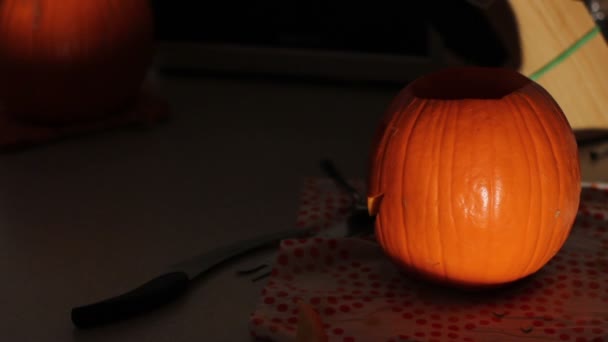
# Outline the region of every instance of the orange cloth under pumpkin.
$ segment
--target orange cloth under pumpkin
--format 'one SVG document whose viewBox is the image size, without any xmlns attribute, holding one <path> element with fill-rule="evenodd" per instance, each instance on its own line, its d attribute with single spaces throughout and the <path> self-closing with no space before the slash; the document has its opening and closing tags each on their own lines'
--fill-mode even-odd
<svg viewBox="0 0 608 342">
<path fill-rule="evenodd" d="M 90 122 L 65 125 L 35 125 L 20 121 L 8 115 L 0 114 L 0 152 L 10 151 L 22 148 L 29 147 L 54 141 L 61 139 L 128 125 L 144 125 L 153 124 L 167 118 L 170 113 L 169 106 L 166 100 L 152 90 L 144 87 L 137 100 L 131 108 L 123 112 L 103 119 Z"/>
</svg>

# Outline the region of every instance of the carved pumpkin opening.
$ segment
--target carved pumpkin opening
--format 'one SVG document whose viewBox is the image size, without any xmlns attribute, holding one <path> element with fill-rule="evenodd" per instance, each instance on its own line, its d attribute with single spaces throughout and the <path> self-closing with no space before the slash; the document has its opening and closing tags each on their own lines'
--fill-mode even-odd
<svg viewBox="0 0 608 342">
<path fill-rule="evenodd" d="M 430 99 L 448 100 L 469 99 L 495 100 L 500 99 L 520 89 L 532 81 L 526 77 L 511 70 L 504 69 L 484 68 L 471 67 L 469 68 L 461 68 L 449 69 L 428 75 L 417 80 L 411 85 L 411 89 L 414 96 L 419 98 Z"/>
</svg>

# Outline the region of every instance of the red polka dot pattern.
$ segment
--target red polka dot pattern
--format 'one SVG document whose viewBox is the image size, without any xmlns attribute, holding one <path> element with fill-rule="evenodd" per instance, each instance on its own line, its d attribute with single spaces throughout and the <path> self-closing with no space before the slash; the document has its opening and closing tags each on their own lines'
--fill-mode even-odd
<svg viewBox="0 0 608 342">
<path fill-rule="evenodd" d="M 349 238 L 314 238 L 282 241 L 273 271 L 263 290 L 257 307 L 249 321 L 251 335 L 262 340 L 284 341 L 293 340 L 296 332 L 298 312 L 296 304 L 298 300 L 308 301 L 319 314 L 330 341 L 510 341 L 533 340 L 570 341 L 608 341 L 608 186 L 587 183 L 583 190 L 579 215 L 568 240 L 560 252 L 540 271 L 528 278 L 499 290 L 487 292 L 463 293 L 410 279 L 385 257 L 377 244 L 371 239 Z M 324 179 L 307 179 L 303 190 L 297 224 L 303 227 L 316 226 L 323 229 L 343 219 L 348 211 L 349 198 L 338 190 L 331 181 Z M 354 182 L 360 189 L 364 182 Z"/>
</svg>

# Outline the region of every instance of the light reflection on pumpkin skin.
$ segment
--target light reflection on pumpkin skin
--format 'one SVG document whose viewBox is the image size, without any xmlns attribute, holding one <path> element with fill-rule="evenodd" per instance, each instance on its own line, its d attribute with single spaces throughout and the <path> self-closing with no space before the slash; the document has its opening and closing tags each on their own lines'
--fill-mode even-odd
<svg viewBox="0 0 608 342">
<path fill-rule="evenodd" d="M 471 186 L 471 191 L 460 196 L 457 201 L 459 210 L 461 210 L 464 215 L 471 223 L 480 227 L 486 222 L 491 214 L 495 216 L 500 216 L 501 214 L 503 198 L 503 186 L 501 180 L 497 179 L 490 186 L 488 181 L 477 183 Z"/>
<path fill-rule="evenodd" d="M 456 201 L 457 205 L 457 209 L 456 210 L 462 214 L 463 218 L 469 222 L 471 226 L 480 227 L 480 228 L 484 227 L 489 215 L 491 191 L 487 182 L 478 182 L 470 186 L 470 191 L 465 191 L 459 194 Z"/>
<path fill-rule="evenodd" d="M 483 212 L 487 212 L 489 208 L 490 198 L 489 192 L 490 192 L 487 186 L 481 186 L 478 191 L 478 195 L 480 198 L 482 203 L 481 205 L 481 209 Z"/>
<path fill-rule="evenodd" d="M 369 188 L 370 212 L 377 213 L 376 230 L 378 240 L 388 255 L 406 268 L 434 280 L 465 286 L 482 286 L 508 283 L 535 272 L 546 263 L 563 243 L 574 220 L 580 193 L 580 174 L 576 142 L 566 118 L 552 98 L 535 83 L 512 71 L 498 71 L 481 68 L 468 68 L 464 71 L 440 73 L 415 82 L 399 94 L 391 108 L 393 117 L 386 115 L 383 121 L 389 128 L 374 141 Z M 462 78 L 471 80 L 474 84 L 450 82 Z"/>
</svg>

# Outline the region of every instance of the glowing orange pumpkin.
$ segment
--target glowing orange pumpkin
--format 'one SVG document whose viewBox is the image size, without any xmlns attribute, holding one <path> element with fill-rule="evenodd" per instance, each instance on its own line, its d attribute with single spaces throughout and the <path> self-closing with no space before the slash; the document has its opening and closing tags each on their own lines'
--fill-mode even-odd
<svg viewBox="0 0 608 342">
<path fill-rule="evenodd" d="M 370 212 L 376 215 L 376 237 L 386 253 L 398 263 L 416 274 L 438 281 L 465 286 L 487 286 L 508 283 L 536 272 L 552 258 L 567 239 L 578 209 L 580 190 L 580 174 L 577 144 L 571 128 L 559 106 L 542 87 L 517 72 L 508 70 L 468 67 L 443 70 L 418 79 L 410 84 L 395 98 L 379 128 L 372 149 L 368 201 Z"/>
<path fill-rule="evenodd" d="M 66 121 L 90 119 L 109 114 L 122 106 L 137 95 L 152 58 L 153 50 L 153 20 L 148 0 L 2 0 L 0 4 L 0 105 L 5 114 L 38 121 Z"/>
</svg>

